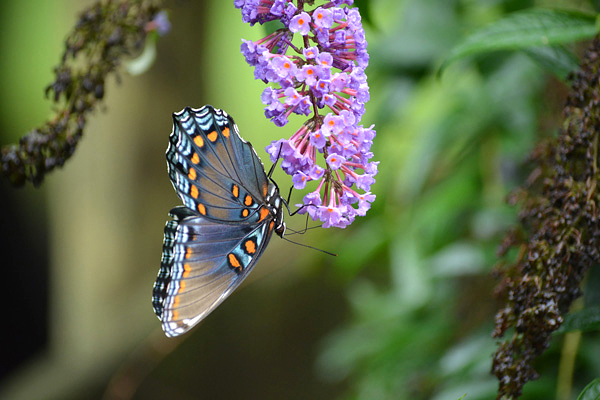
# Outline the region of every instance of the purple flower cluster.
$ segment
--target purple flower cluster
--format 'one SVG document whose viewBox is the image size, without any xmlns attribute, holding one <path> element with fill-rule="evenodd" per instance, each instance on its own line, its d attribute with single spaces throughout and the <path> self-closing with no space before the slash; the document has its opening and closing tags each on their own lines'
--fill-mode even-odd
<svg viewBox="0 0 600 400">
<path fill-rule="evenodd" d="M 316 189 L 305 196 L 301 213 L 307 213 L 315 220 L 321 220 L 324 227 L 347 227 L 357 215 L 364 216 L 376 197 L 369 191 L 378 171 L 378 162 L 368 161 L 374 156 L 370 150 L 375 133 L 373 126 L 366 128 L 359 124 L 365 110 L 364 105 L 369 99 L 369 88 L 364 70 L 368 64 L 367 44 L 359 12 L 356 8 L 339 7 L 343 4 L 352 5 L 353 0 L 332 0 L 312 10 L 305 10 L 304 0 L 235 0 L 234 5 L 242 11 L 243 21 L 252 24 L 280 19 L 284 27 L 257 41 L 242 40 L 241 50 L 247 62 L 254 67 L 255 78 L 274 84 L 263 91 L 261 99 L 265 106 L 265 115 L 278 126 L 287 125 L 290 114 L 313 115 L 289 138 L 272 142 L 266 149 L 274 163 L 280 156 L 283 170 L 293 177 L 294 188 L 303 190 L 309 181 L 319 181 Z M 299 35 L 303 46 L 297 47 L 293 42 L 295 33 Z M 317 154 L 322 154 L 324 161 L 322 168 L 317 162 Z"/>
</svg>

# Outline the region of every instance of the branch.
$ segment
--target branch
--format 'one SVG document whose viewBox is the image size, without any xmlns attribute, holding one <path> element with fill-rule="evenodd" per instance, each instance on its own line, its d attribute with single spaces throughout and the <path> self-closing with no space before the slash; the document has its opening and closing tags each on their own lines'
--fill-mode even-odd
<svg viewBox="0 0 600 400">
<path fill-rule="evenodd" d="M 3 146 L 1 150 L 1 166 L 2 172 L 14 186 L 23 186 L 27 180 L 37 186 L 41 184 L 46 173 L 64 164 L 74 152 L 82 136 L 88 115 L 99 105 L 104 96 L 106 79 L 112 73 L 116 73 L 117 68 L 124 57 L 139 54 L 143 48 L 148 34 L 157 28 L 153 21 L 159 11 L 158 0 L 124 0 L 118 1 L 100 1 L 83 12 L 74 28 L 65 41 L 65 49 L 60 63 L 54 70 L 56 79 L 45 90 L 46 96 L 51 98 L 56 107 L 55 116 L 40 127 L 34 129 L 20 139 L 19 144 Z"/>
</svg>

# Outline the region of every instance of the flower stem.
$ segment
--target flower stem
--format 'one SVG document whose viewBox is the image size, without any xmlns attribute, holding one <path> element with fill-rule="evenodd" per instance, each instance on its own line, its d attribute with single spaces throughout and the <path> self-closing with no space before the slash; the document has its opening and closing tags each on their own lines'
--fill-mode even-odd
<svg viewBox="0 0 600 400">
<path fill-rule="evenodd" d="M 571 400 L 573 377 L 575 366 L 576 357 L 581 340 L 581 331 L 575 331 L 566 333 L 564 338 L 558 372 L 556 392 L 556 400 Z M 583 302 L 581 298 L 574 302 L 571 312 L 579 310 L 583 308 Z"/>
</svg>

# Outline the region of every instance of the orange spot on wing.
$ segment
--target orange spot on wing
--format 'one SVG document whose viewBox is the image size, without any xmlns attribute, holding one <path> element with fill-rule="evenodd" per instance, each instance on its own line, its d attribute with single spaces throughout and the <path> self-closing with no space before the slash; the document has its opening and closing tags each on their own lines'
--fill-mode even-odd
<svg viewBox="0 0 600 400">
<path fill-rule="evenodd" d="M 178 293 L 182 293 L 185 289 L 186 284 L 185 281 L 180 281 L 180 286 L 178 292 Z"/>
<path fill-rule="evenodd" d="M 239 261 L 236 256 L 232 253 L 231 252 L 228 256 L 229 262 L 232 267 L 236 269 L 241 269 L 241 265 Z"/>
<path fill-rule="evenodd" d="M 250 254 L 254 254 L 256 250 L 256 244 L 254 241 L 254 240 L 249 239 L 244 243 L 246 250 L 247 253 Z"/>
<path fill-rule="evenodd" d="M 246 195 L 245 200 L 244 198 L 244 203 L 246 206 L 250 206 L 253 203 L 252 198 L 250 195 Z"/>
<path fill-rule="evenodd" d="M 262 206 L 260 213 L 260 217 L 259 221 L 260 221 L 264 220 L 269 213 L 269 210 L 267 208 L 263 207 Z"/>
<path fill-rule="evenodd" d="M 184 264 L 184 271 L 182 275 L 183 278 L 187 278 L 189 275 L 191 271 L 191 267 L 188 263 Z"/>
<path fill-rule="evenodd" d="M 271 221 L 270 225 L 269 226 L 269 230 L 272 230 L 274 227 L 274 221 Z"/>
<path fill-rule="evenodd" d="M 197 199 L 199 195 L 199 193 L 198 188 L 194 185 L 192 185 L 190 191 L 190 195 L 195 199 Z"/>
<path fill-rule="evenodd" d="M 177 296 L 174 298 L 173 305 L 171 306 L 176 307 L 178 306 L 180 301 L 179 296 Z"/>
<path fill-rule="evenodd" d="M 201 148 L 204 146 L 204 142 L 203 138 L 199 135 L 193 139 L 193 140 L 196 145 Z"/>
<path fill-rule="evenodd" d="M 186 249 L 185 258 L 188 259 L 190 258 L 192 254 L 192 250 L 191 247 L 189 247 Z"/>
<path fill-rule="evenodd" d="M 225 127 L 222 131 L 223 135 L 228 138 L 230 135 L 230 131 L 228 127 Z"/>
<path fill-rule="evenodd" d="M 189 170 L 188 177 L 189 179 L 194 180 L 196 179 L 197 175 L 197 174 L 194 168 L 190 168 Z"/>
<path fill-rule="evenodd" d="M 178 311 L 174 310 L 173 313 L 173 320 L 177 320 L 178 318 Z"/>
<path fill-rule="evenodd" d="M 215 142 L 218 136 L 217 132 L 215 131 L 213 131 L 207 134 L 208 139 L 212 142 Z"/>
<path fill-rule="evenodd" d="M 234 184 L 232 189 L 232 193 L 236 199 L 239 195 L 239 190 L 238 186 Z"/>
<path fill-rule="evenodd" d="M 267 197 L 265 196 L 267 196 L 268 187 L 267 183 L 264 183 L 263 186 L 263 196 Z"/>
<path fill-rule="evenodd" d="M 198 210 L 200 214 L 205 215 L 206 215 L 206 209 L 204 205 L 199 203 L 197 207 Z"/>
<path fill-rule="evenodd" d="M 244 209 L 242 212 L 242 216 L 245 217 L 247 217 L 249 215 L 249 211 L 248 209 Z"/>
<path fill-rule="evenodd" d="M 192 163 L 194 164 L 198 164 L 200 160 L 199 161 L 199 157 L 197 153 L 194 153 L 191 159 Z"/>
</svg>

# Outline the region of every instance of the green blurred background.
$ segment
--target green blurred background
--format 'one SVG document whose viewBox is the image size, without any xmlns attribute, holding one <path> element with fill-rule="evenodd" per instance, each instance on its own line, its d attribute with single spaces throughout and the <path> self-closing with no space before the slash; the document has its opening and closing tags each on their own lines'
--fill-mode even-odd
<svg viewBox="0 0 600 400">
<path fill-rule="evenodd" d="M 264 148 L 271 140 L 290 136 L 298 125 L 276 128 L 264 118 L 260 96 L 264 87 L 239 53 L 240 38 L 260 39 L 264 29 L 243 24 L 231 0 L 169 2 L 172 31 L 158 42 L 158 59 L 147 73 L 133 78 L 124 72 L 107 84 L 105 107 L 94 114 L 74 155 L 62 169 L 50 173 L 41 188 L 12 189 L 5 180 L 0 181 L 0 204 L 4 318 L 0 362 L 0 399 L 232 399 L 457 399 L 466 393 L 468 400 L 495 398 L 497 383 L 489 373 L 495 342 L 490 336 L 495 312 L 502 304 L 493 297 L 495 282 L 490 273 L 497 260 L 495 251 L 506 229 L 516 222 L 517 211 L 504 203 L 510 190 L 522 183 L 530 166 L 524 161 L 538 139 L 556 133 L 567 88 L 521 54 L 501 53 L 453 64 L 438 81 L 434 74 L 450 48 L 467 33 L 518 9 L 541 5 L 586 8 L 588 1 L 462 0 L 359 0 L 372 60 L 367 72 L 372 95 L 362 122 L 378 129 L 373 151 L 381 164 L 373 191 L 378 196 L 372 210 L 347 229 L 312 230 L 294 240 L 340 254 L 335 258 L 274 238 L 247 283 L 194 330 L 180 339 L 164 338 L 149 299 L 160 261 L 163 229 L 168 210 L 179 203 L 167 176 L 164 155 L 171 127 L 171 113 L 188 106 L 215 105 L 233 115 L 243 135 L 269 165 Z M 51 105 L 42 95 L 63 50 L 63 39 L 91 0 L 32 0 L 0 4 L 0 77 L 0 143 L 10 143 L 51 116 Z M 536 366 L 543 378 L 526 386 L 524 399 L 554 399 L 562 340 L 560 336 Z M 573 395 L 600 372 L 600 346 L 593 336 L 584 336 L 577 365 Z M 278 169 L 274 178 L 285 193 L 292 180 Z M 286 218 L 288 226 L 300 228 L 306 223 L 302 217 Z"/>
</svg>

